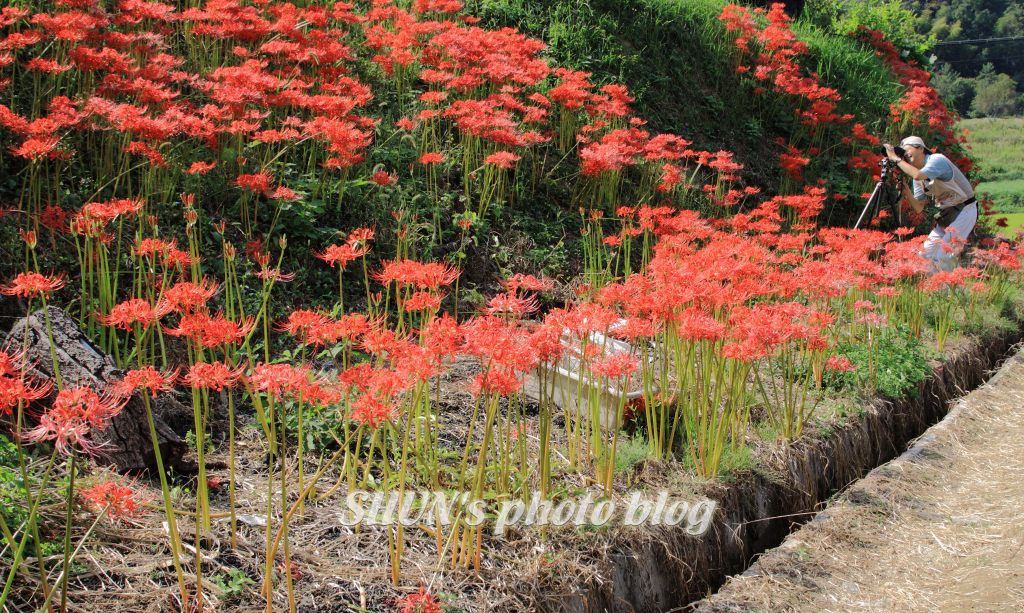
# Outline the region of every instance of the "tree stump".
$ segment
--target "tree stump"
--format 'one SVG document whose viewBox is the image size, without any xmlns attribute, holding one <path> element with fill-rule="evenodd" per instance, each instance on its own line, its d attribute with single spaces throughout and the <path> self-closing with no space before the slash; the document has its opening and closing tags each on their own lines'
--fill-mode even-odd
<svg viewBox="0 0 1024 613">
<path fill-rule="evenodd" d="M 58 307 L 50 306 L 48 308 L 58 365 L 64 387 L 88 386 L 100 393 L 121 379 L 123 375 L 111 358 L 95 346 L 83 333 L 76 322 Z M 124 473 L 155 469 L 156 462 L 143 399 L 137 392 L 129 400 L 121 412 L 116 415 L 106 429 L 93 432 L 93 441 L 104 444 L 97 460 L 115 466 L 118 471 Z M 29 374 L 41 380 L 54 380 L 53 365 L 45 315 L 41 309 L 28 317 L 18 320 L 9 332 L 7 345 L 10 350 L 19 351 L 25 347 Z M 181 417 L 192 412 L 168 394 L 162 394 L 151 402 L 160 450 L 165 467 L 179 466 L 187 448 L 184 440 L 167 423 L 181 423 Z M 56 389 L 50 398 L 41 401 L 41 406 L 46 407 L 56 394 Z"/>
</svg>

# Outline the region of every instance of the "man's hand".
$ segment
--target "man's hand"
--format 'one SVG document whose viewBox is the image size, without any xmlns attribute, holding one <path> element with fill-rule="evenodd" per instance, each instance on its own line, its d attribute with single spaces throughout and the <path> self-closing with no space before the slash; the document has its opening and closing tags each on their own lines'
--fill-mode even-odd
<svg viewBox="0 0 1024 613">
<path fill-rule="evenodd" d="M 894 147 L 890 144 L 887 143 L 883 145 L 887 154 L 888 159 L 893 162 L 898 163 L 904 160 L 895 152 Z"/>
</svg>

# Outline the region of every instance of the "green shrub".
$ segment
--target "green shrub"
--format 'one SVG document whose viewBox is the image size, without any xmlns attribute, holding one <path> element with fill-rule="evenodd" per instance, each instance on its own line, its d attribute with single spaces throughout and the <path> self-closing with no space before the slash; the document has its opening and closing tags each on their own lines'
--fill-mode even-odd
<svg viewBox="0 0 1024 613">
<path fill-rule="evenodd" d="M 836 354 L 850 359 L 854 366 L 853 370 L 843 373 L 826 373 L 824 381 L 827 386 L 836 390 L 864 390 L 868 392 L 876 391 L 886 397 L 893 398 L 917 394 L 919 385 L 932 370 L 928 360 L 937 355 L 930 350 L 903 325 L 897 328 L 887 327 L 880 329 L 871 348 L 867 344 L 844 342 L 836 347 Z M 870 373 L 874 369 L 874 386 L 870 380 Z"/>
</svg>

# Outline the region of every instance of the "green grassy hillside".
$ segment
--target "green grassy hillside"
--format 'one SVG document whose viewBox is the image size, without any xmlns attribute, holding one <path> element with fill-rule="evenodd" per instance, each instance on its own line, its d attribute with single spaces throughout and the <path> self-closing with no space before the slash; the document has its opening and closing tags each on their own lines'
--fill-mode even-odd
<svg viewBox="0 0 1024 613">
<path fill-rule="evenodd" d="M 793 115 L 793 106 L 782 99 L 769 104 L 763 96 L 755 96 L 734 71 L 736 50 L 719 17 L 728 2 L 720 0 L 482 0 L 478 12 L 488 25 L 516 27 L 548 42 L 547 54 L 560 64 L 592 72 L 596 81 L 626 83 L 637 99 L 636 110 L 656 130 L 680 133 L 706 150 L 726 149 L 736 152 L 738 159 L 745 164 L 748 178 L 769 188 L 778 182 L 778 137 L 789 143 L 802 128 Z M 898 101 L 905 91 L 874 52 L 849 37 L 826 32 L 810 24 L 798 22 L 793 26 L 802 41 L 808 45 L 810 58 L 803 63 L 820 74 L 822 84 L 837 89 L 843 95 L 842 110 L 854 114 L 871 132 L 883 134 L 889 130 L 889 106 Z M 832 172 L 837 180 L 843 172 L 839 167 Z"/>
</svg>

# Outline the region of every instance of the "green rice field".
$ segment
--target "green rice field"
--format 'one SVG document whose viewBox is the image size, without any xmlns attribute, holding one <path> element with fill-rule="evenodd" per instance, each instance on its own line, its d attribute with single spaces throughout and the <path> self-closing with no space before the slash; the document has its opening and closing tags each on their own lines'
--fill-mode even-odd
<svg viewBox="0 0 1024 613">
<path fill-rule="evenodd" d="M 1000 231 L 1003 235 L 1010 236 L 1014 235 L 1019 228 L 1024 225 L 1024 212 L 1016 212 L 1012 213 L 1001 214 L 996 217 L 1006 217 L 1009 225 L 1005 228 L 1001 228 Z"/>
</svg>

